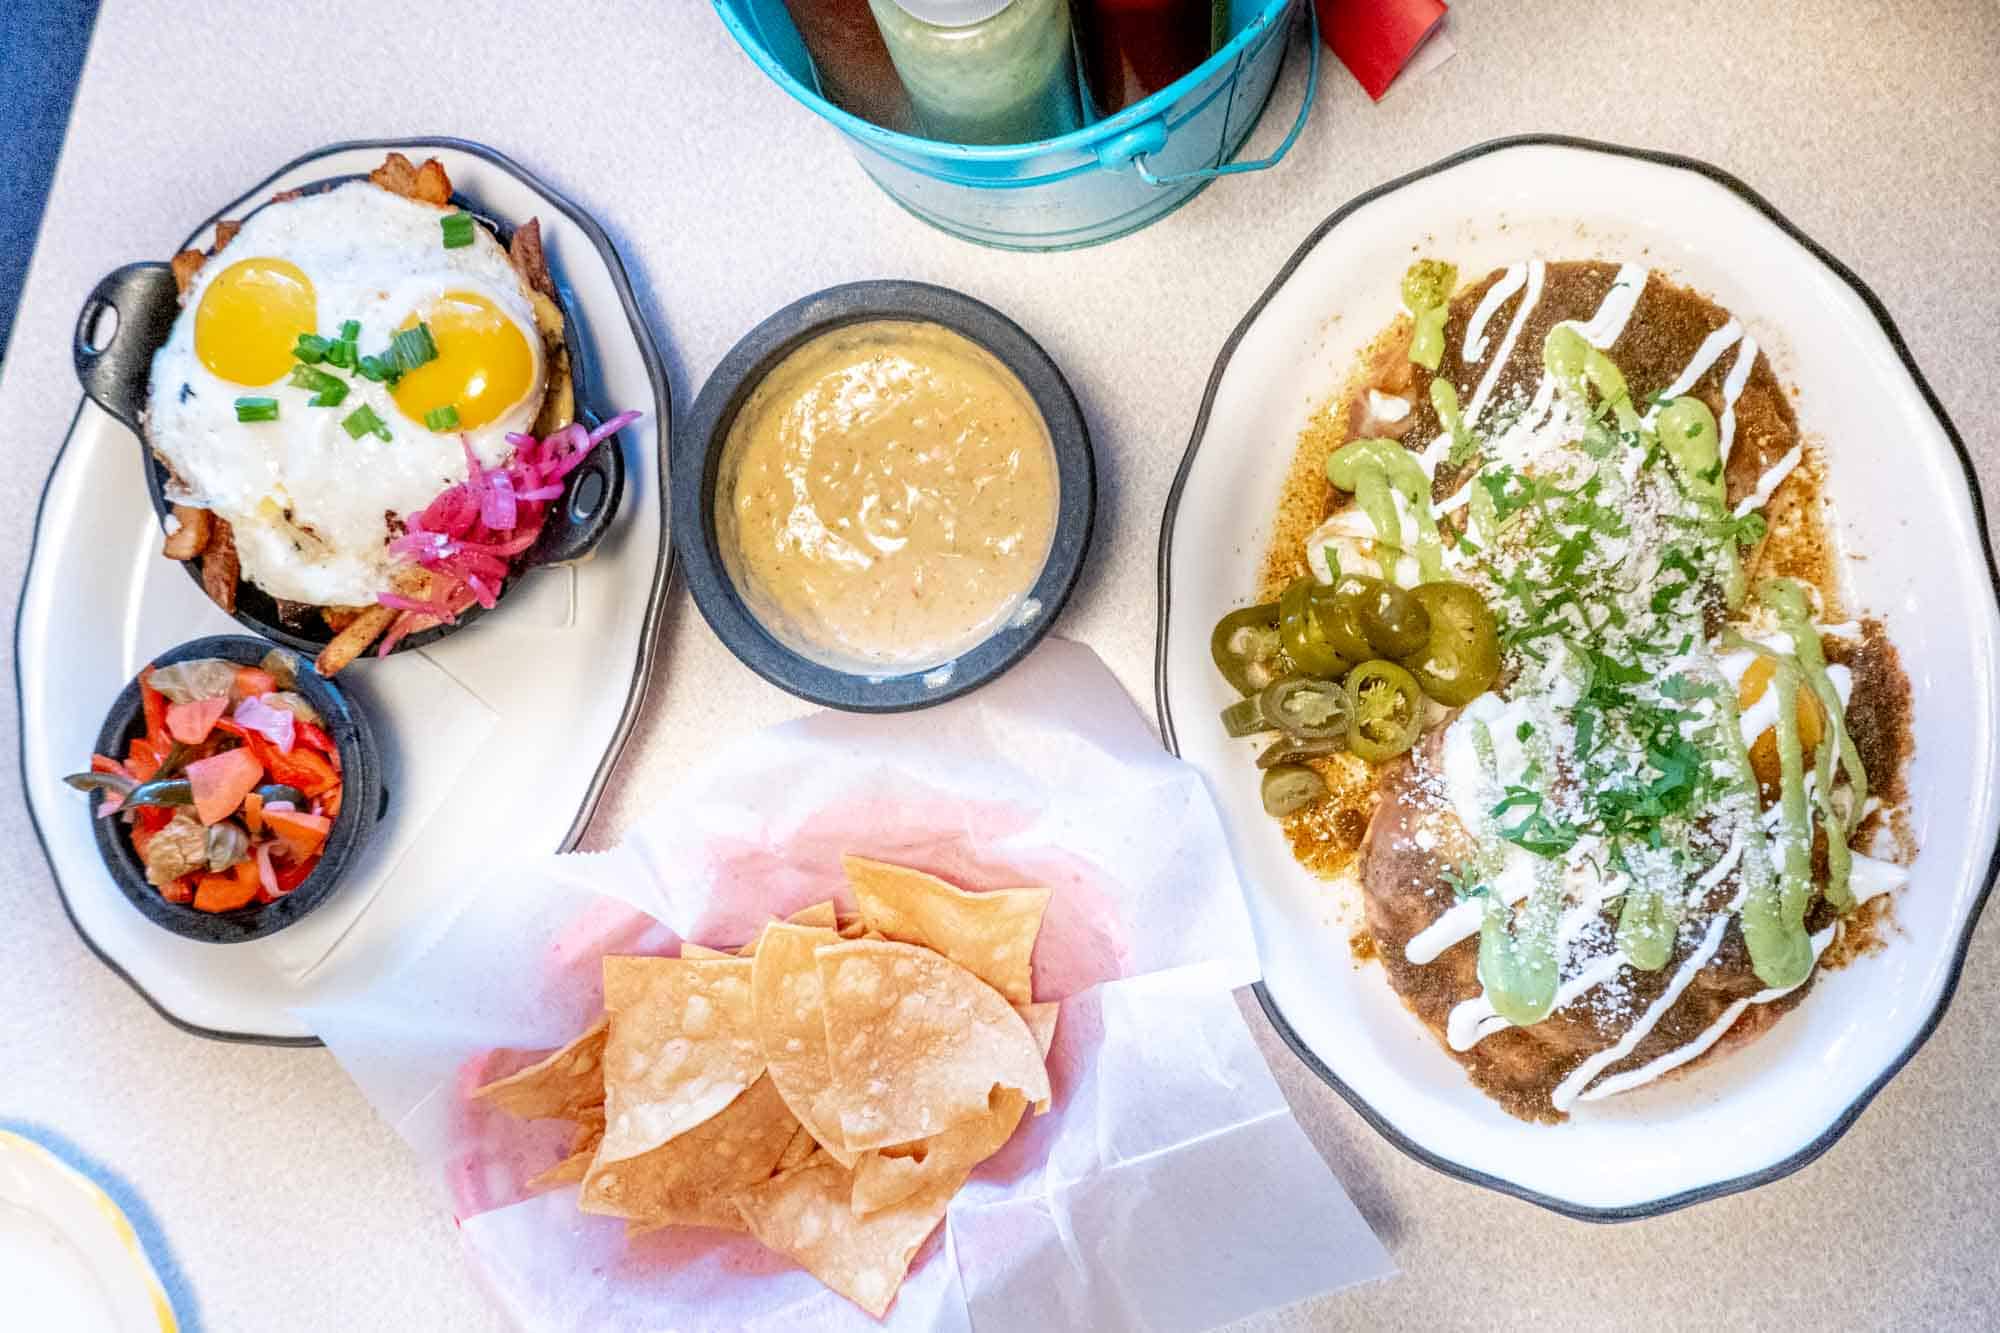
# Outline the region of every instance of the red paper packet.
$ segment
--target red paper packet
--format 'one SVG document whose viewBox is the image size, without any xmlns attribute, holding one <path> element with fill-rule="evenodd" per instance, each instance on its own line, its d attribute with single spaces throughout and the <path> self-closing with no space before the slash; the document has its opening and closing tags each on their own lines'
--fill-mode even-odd
<svg viewBox="0 0 2000 1333">
<path fill-rule="evenodd" d="M 1379 101 L 1409 59 L 1442 22 L 1448 7 L 1440 0 L 1315 0 L 1324 40 L 1372 98 Z"/>
</svg>

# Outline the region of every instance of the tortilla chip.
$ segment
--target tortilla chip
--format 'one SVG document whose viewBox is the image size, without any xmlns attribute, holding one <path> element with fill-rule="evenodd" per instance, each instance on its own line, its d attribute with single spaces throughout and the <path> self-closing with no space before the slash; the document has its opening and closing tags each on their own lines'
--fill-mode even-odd
<svg viewBox="0 0 2000 1333">
<path fill-rule="evenodd" d="M 821 903 L 811 905 L 794 913 L 786 919 L 789 924 L 828 929 L 837 929 L 837 918 L 833 900 L 827 900 Z"/>
<path fill-rule="evenodd" d="M 814 956 L 815 948 L 838 939 L 831 929 L 772 922 L 765 927 L 752 968 L 753 1019 L 771 1075 L 785 1101 L 802 1125 L 844 1167 L 854 1160 L 840 1133 L 838 1108 L 826 1101 L 832 1079 L 827 1056 L 827 1031 L 821 1005 L 821 982 Z"/>
<path fill-rule="evenodd" d="M 1016 1012 L 1020 1014 L 1035 1039 L 1045 1063 L 1053 1042 L 1060 1005 L 1056 1000 L 1026 1005 L 1016 1006 Z M 1038 1116 L 1046 1113 L 1051 1108 L 1051 1098 L 1043 1098 L 1033 1103 L 1033 1113 Z"/>
<path fill-rule="evenodd" d="M 477 1089 L 472 1096 L 520 1119 L 557 1118 L 582 1121 L 590 1108 L 602 1108 L 605 1098 L 603 1062 L 608 1032 L 609 1015 L 601 1015 L 590 1027 L 563 1047 L 534 1064 Z"/>
<path fill-rule="evenodd" d="M 704 960 L 609 956 L 603 959 L 604 996 L 611 1023 L 603 1062 L 608 1127 L 597 1157 L 600 1165 L 635 1157 L 674 1139 L 717 1115 L 764 1073 L 765 1060 L 751 1023 L 750 962 L 743 960 Z"/>
<path fill-rule="evenodd" d="M 626 1160 L 594 1162 L 584 1180 L 578 1206 L 581 1211 L 628 1218 L 633 1235 L 667 1225 L 707 1226 L 742 1231 L 743 1221 L 730 1200 L 736 1191 L 768 1179 L 799 1127 L 768 1076 L 763 1076 L 711 1118 L 654 1149 Z"/>
<path fill-rule="evenodd" d="M 684 941 L 681 946 L 680 957 L 684 959 L 716 960 L 733 958 L 738 955 L 690 941 Z"/>
<path fill-rule="evenodd" d="M 893 1303 L 914 1255 L 941 1221 L 961 1180 L 940 1182 L 860 1219 L 851 1213 L 852 1174 L 823 1153 L 786 1174 L 738 1194 L 735 1201 L 752 1234 L 765 1246 L 792 1257 L 820 1281 L 879 1319 Z"/>
<path fill-rule="evenodd" d="M 603 1136 L 605 1122 L 602 1105 L 589 1112 L 579 1121 L 572 1139 L 570 1153 L 560 1162 L 526 1181 L 526 1189 L 531 1193 L 583 1181 Z"/>
<path fill-rule="evenodd" d="M 928 946 L 974 973 L 1016 1005 L 1032 1001 L 1031 957 L 1050 891 L 1025 888 L 972 894 L 922 872 L 848 855 L 842 862 L 867 926 L 890 939 Z"/>
<path fill-rule="evenodd" d="M 1017 1091 L 1001 1088 L 992 1091 L 988 1111 L 927 1139 L 861 1154 L 853 1169 L 852 1211 L 862 1217 L 907 1199 L 927 1187 L 949 1183 L 954 1192 L 972 1170 L 1003 1147 L 1012 1136 L 1026 1111 L 1028 1101 Z"/>
<path fill-rule="evenodd" d="M 852 1207 L 859 1216 L 904 1199 L 932 1181 L 972 1170 L 1003 1147 L 1018 1126 L 1026 1105 L 1025 1098 L 1011 1089 L 998 1089 L 990 1096 L 988 1112 L 914 1144 L 892 1146 L 864 1153 L 854 1164 L 855 1181 Z M 1046 1061 L 1054 1036 L 1059 1004 L 1054 1001 L 1016 1007 Z M 1034 1103 L 1035 1114 L 1045 1113 L 1051 1105 L 1049 1098 Z"/>
<path fill-rule="evenodd" d="M 810 1131 L 801 1124 L 779 1159 L 774 1169 L 774 1174 L 781 1174 L 801 1164 L 821 1147 Z"/>
<path fill-rule="evenodd" d="M 850 1151 L 914 1142 L 986 1112 L 994 1086 L 1015 1088 L 1035 1102 L 1050 1096 L 1046 1067 L 1025 1022 L 998 992 L 963 967 L 925 948 L 894 942 L 853 941 L 819 947 L 814 956 L 820 978 L 834 1100 L 842 1137 Z"/>
</svg>

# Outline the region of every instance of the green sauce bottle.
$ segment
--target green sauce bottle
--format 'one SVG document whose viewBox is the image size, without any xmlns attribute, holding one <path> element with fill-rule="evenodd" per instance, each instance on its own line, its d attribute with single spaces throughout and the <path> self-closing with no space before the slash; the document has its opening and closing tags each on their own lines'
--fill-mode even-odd
<svg viewBox="0 0 2000 1333">
<path fill-rule="evenodd" d="M 951 143 L 986 145 L 1027 143 L 1060 135 L 1081 126 L 1068 0 L 869 0 L 877 24 L 915 110 L 919 127 L 929 137 Z"/>
</svg>

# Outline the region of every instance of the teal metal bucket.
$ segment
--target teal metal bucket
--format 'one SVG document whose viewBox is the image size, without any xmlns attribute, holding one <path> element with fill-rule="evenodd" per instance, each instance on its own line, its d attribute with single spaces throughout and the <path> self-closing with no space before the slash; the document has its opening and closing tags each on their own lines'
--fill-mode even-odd
<svg viewBox="0 0 2000 1333">
<path fill-rule="evenodd" d="M 1267 169 L 1281 161 L 1304 127 L 1316 92 L 1320 51 L 1316 10 L 1309 0 L 1235 0 L 1230 40 L 1196 70 L 1118 114 L 1056 138 L 1028 144 L 993 147 L 949 144 L 887 130 L 856 117 L 822 97 L 810 58 L 782 0 L 712 0 L 725 25 L 752 60 L 792 96 L 842 131 L 864 170 L 895 200 L 920 218 L 950 233 L 993 247 L 1041 251 L 1095 245 L 1143 227 L 1175 209 L 1216 178 Z M 1304 93 L 1292 129 L 1268 158 L 1234 161 L 1270 98 L 1291 30 L 1304 11 L 1309 65 Z"/>
</svg>

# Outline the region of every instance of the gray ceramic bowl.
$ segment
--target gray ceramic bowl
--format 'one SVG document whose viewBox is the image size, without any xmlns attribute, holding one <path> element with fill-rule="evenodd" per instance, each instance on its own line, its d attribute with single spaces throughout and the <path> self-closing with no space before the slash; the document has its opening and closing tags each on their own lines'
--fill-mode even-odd
<svg viewBox="0 0 2000 1333">
<path fill-rule="evenodd" d="M 838 286 L 801 299 L 769 317 L 738 342 L 711 375 L 671 445 L 673 532 L 685 579 L 704 618 L 735 655 L 764 679 L 811 702 L 847 711 L 892 712 L 927 707 L 961 695 L 995 678 L 1025 656 L 1047 631 L 1069 596 L 1086 558 L 1094 521 L 1095 467 L 1088 429 L 1074 395 L 1058 367 L 1026 332 L 1000 312 L 959 292 L 917 282 L 880 280 Z M 1023 623 L 1008 623 L 953 660 L 947 680 L 930 671 L 864 676 L 806 658 L 777 639 L 745 604 L 726 567 L 719 545 L 714 506 L 723 448 L 737 413 L 764 377 L 795 349 L 832 329 L 877 320 L 923 321 L 945 326 L 978 344 L 1014 372 L 1039 408 L 1053 444 L 1059 487 L 1056 527 L 1046 564 L 1027 595 L 1041 610 Z"/>
<path fill-rule="evenodd" d="M 150 921 L 185 938 L 210 943 L 237 943 L 270 935 L 300 920 L 331 896 L 387 808 L 381 756 L 365 716 L 336 685 L 314 671 L 310 657 L 294 653 L 297 690 L 319 713 L 342 758 L 343 797 L 318 865 L 293 892 L 266 904 L 254 904 L 231 912 L 213 913 L 169 902 L 146 879 L 144 866 L 132 846 L 123 819 L 95 817 L 103 794 L 93 793 L 89 802 L 95 837 L 106 867 L 125 896 Z M 212 636 L 182 644 L 152 658 L 154 667 L 201 658 L 219 658 L 250 666 L 258 665 L 274 646 L 249 636 Z M 139 684 L 134 678 L 113 703 L 96 743 L 96 752 L 119 757 L 145 729 Z"/>
</svg>

